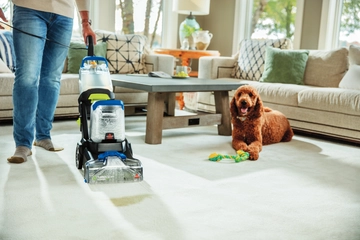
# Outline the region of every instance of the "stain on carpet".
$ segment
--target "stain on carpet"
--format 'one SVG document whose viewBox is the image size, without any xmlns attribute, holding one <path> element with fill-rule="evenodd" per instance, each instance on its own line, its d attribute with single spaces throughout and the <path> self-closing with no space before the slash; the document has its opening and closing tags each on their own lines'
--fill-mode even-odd
<svg viewBox="0 0 360 240">
<path fill-rule="evenodd" d="M 143 195 L 129 196 L 130 197 L 115 198 L 111 199 L 111 200 L 114 205 L 119 207 L 133 205 L 142 202 L 144 199 L 152 197 L 151 196 L 151 194 L 141 194 Z"/>
</svg>

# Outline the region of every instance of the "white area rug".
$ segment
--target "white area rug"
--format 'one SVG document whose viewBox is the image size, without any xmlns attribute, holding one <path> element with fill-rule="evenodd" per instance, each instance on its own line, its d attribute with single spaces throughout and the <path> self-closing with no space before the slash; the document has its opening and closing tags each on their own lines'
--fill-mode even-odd
<svg viewBox="0 0 360 240">
<path fill-rule="evenodd" d="M 33 148 L 33 155 L 28 162 L 18 165 L 8 164 L 6 160 L 14 151 L 12 136 L 12 126 L 1 126 L 0 181 L 0 240 L 34 239 L 100 239 L 145 240 L 149 239 L 170 240 L 247 239 L 322 240 L 326 239 L 341 240 L 360 240 L 360 148 L 348 145 L 300 136 L 295 136 L 291 142 L 265 146 L 258 161 L 248 161 L 236 163 L 231 160 L 212 162 L 207 159 L 210 153 L 235 154 L 231 146 L 231 136 L 218 136 L 216 127 L 203 127 L 169 130 L 163 132 L 163 143 L 159 145 L 149 145 L 144 143 L 145 117 L 126 117 L 126 137 L 131 142 L 135 156 L 142 161 L 144 169 L 144 181 L 140 183 L 101 185 L 88 185 L 83 182 L 82 172 L 76 169 L 74 160 L 76 143 L 80 140 L 80 133 L 75 121 L 54 122 L 53 139 L 56 144 L 65 147 L 64 151 L 56 153 L 48 152 L 40 148 Z"/>
</svg>

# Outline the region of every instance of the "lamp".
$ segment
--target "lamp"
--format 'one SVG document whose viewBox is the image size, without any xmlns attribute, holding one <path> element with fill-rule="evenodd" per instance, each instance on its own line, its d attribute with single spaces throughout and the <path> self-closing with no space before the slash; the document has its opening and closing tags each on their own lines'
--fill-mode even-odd
<svg viewBox="0 0 360 240">
<path fill-rule="evenodd" d="M 179 37 L 182 48 L 188 48 L 183 44 L 187 42 L 183 40 L 188 39 L 188 42 L 190 49 L 195 49 L 195 44 L 192 37 L 193 32 L 200 29 L 199 25 L 196 21 L 194 15 L 205 15 L 209 14 L 210 4 L 210 0 L 174 0 L 173 5 L 173 11 L 174 11 L 180 14 L 189 14 L 184 21 L 180 24 L 179 31 Z"/>
</svg>

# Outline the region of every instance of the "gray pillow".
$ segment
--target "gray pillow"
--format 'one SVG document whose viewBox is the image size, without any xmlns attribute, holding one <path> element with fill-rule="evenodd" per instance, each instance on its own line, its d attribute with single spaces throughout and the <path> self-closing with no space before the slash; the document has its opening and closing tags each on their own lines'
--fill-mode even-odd
<svg viewBox="0 0 360 240">
<path fill-rule="evenodd" d="M 322 87 L 338 87 L 341 80 L 347 71 L 349 66 L 348 55 L 348 48 L 340 48 L 333 50 L 310 50 L 306 68 L 304 76 L 304 81 L 305 85 L 317 86 Z"/>
</svg>

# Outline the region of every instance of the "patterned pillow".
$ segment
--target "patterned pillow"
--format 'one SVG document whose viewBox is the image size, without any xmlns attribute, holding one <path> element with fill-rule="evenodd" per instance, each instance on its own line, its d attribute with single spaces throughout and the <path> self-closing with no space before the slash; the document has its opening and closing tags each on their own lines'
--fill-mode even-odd
<svg viewBox="0 0 360 240">
<path fill-rule="evenodd" d="M 4 30 L 0 30 L 0 57 L 2 60 L 11 71 L 15 71 L 15 56 L 13 44 L 13 36 L 11 31 Z"/>
<path fill-rule="evenodd" d="M 234 77 L 240 79 L 259 81 L 261 77 L 264 70 L 265 57 L 266 47 L 270 46 L 274 48 L 285 49 L 292 49 L 292 44 L 290 39 L 283 38 L 285 39 L 244 39 L 240 44 L 240 49 L 239 53 L 238 60 L 235 64 L 232 75 Z"/>
<path fill-rule="evenodd" d="M 102 30 L 96 30 L 95 32 L 97 36 L 97 42 L 107 42 L 107 52 L 106 56 L 108 63 L 110 72 L 119 74 L 138 73 L 142 74 L 146 73 L 145 60 L 147 37 L 140 35 L 127 35 L 119 34 Z"/>
</svg>

